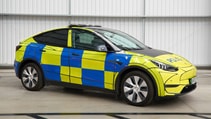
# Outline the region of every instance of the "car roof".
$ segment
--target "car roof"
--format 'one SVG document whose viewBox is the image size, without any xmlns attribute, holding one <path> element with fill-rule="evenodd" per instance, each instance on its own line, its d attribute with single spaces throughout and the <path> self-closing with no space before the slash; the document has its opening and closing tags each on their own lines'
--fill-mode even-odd
<svg viewBox="0 0 211 119">
<path fill-rule="evenodd" d="M 79 24 L 71 24 L 70 23 L 69 28 L 76 27 L 102 27 L 99 25 L 91 25 Z"/>
<path fill-rule="evenodd" d="M 93 30 L 97 29 L 108 30 L 114 30 L 112 29 L 106 28 L 99 25 L 92 25 L 78 24 L 72 24 L 68 26 L 70 29 L 73 28 L 85 28 Z"/>
</svg>

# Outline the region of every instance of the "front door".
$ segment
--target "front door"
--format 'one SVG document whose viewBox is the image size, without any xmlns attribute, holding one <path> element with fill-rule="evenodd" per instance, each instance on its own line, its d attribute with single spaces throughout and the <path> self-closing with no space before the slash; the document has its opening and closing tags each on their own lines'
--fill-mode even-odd
<svg viewBox="0 0 211 119">
<path fill-rule="evenodd" d="M 72 47 L 70 51 L 70 77 L 71 83 L 76 84 L 95 87 L 111 89 L 113 89 L 113 81 L 115 73 L 113 70 L 105 70 L 108 69 L 114 69 L 114 63 L 112 62 L 107 62 L 106 60 L 108 53 L 106 52 L 98 51 L 97 48 L 98 45 L 105 45 L 106 43 L 99 37 L 93 33 L 89 31 L 83 30 L 72 30 Z"/>
</svg>

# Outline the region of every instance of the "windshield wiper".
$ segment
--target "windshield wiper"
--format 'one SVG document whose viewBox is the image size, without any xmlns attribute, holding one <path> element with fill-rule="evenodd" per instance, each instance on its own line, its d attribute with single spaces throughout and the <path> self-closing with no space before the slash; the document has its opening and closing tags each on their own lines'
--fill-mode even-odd
<svg viewBox="0 0 211 119">
<path fill-rule="evenodd" d="M 132 48 L 129 50 L 143 50 L 145 48 Z"/>
<path fill-rule="evenodd" d="M 130 50 L 142 50 L 144 49 L 140 47 L 136 48 L 125 47 L 122 45 L 118 45 L 114 44 L 121 49 L 129 51 Z"/>
</svg>

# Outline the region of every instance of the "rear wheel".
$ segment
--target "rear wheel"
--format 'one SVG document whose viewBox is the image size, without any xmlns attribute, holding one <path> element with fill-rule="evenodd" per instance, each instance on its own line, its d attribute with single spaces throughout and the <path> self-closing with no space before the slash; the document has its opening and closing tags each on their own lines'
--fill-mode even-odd
<svg viewBox="0 0 211 119">
<path fill-rule="evenodd" d="M 23 86 L 28 90 L 33 91 L 37 91 L 43 88 L 44 84 L 43 77 L 41 70 L 36 64 L 32 63 L 29 63 L 27 64 L 22 68 L 21 73 L 21 81 Z"/>
<path fill-rule="evenodd" d="M 139 106 L 143 106 L 151 103 L 153 99 L 154 95 L 154 90 L 153 85 L 150 79 L 145 73 L 138 71 L 132 71 L 128 73 L 127 73 L 124 77 L 121 84 L 121 95 L 124 101 L 128 103 L 129 104 Z"/>
</svg>

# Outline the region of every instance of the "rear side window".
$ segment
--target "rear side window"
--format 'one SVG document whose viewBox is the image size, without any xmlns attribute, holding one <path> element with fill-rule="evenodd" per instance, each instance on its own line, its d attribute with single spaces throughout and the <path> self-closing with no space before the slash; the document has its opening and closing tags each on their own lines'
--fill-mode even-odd
<svg viewBox="0 0 211 119">
<path fill-rule="evenodd" d="M 36 42 L 44 44 L 49 45 L 63 47 L 67 47 L 68 31 L 68 29 L 61 29 L 59 30 L 55 30 L 43 33 L 34 37 L 35 41 L 38 41 Z"/>
</svg>

